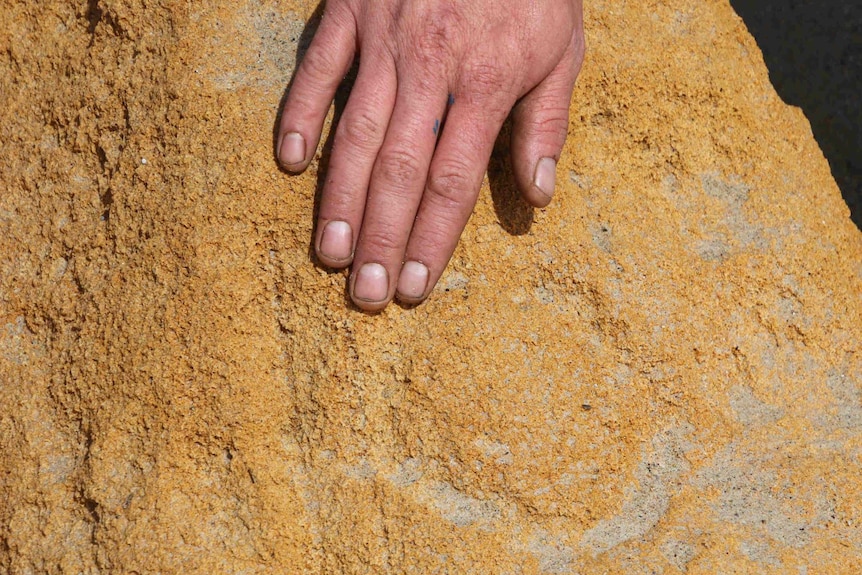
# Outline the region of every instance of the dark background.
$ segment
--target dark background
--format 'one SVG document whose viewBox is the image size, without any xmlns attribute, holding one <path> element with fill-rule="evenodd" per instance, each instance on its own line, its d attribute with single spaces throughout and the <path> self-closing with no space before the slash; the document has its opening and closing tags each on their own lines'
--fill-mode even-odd
<svg viewBox="0 0 862 575">
<path fill-rule="evenodd" d="M 772 84 L 786 103 L 800 107 L 810 122 L 815 137 L 829 163 L 834 177 L 851 212 L 851 217 L 858 228 L 862 229 L 862 0 L 730 0 L 733 7 L 742 18 L 762 51 Z"/>
</svg>

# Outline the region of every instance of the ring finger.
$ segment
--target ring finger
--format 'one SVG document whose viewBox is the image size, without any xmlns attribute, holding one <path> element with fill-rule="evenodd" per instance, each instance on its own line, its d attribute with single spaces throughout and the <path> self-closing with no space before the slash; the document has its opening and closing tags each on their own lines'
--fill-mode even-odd
<svg viewBox="0 0 862 575">
<path fill-rule="evenodd" d="M 314 246 L 321 262 L 332 267 L 343 267 L 350 264 L 363 217 L 368 190 L 374 163 L 383 142 L 396 97 L 395 69 L 390 59 L 383 57 L 376 58 L 369 56 L 360 65 L 358 76 L 342 116 L 337 126 L 329 168 L 323 188 Z"/>
<path fill-rule="evenodd" d="M 387 132 L 372 173 L 368 197 L 356 250 L 350 284 L 351 297 L 358 307 L 371 311 L 382 309 L 393 298 L 406 246 L 423 192 L 440 125 L 446 108 L 448 89 L 445 80 L 434 82 L 409 76 L 402 82 L 399 77 L 398 93 Z"/>
</svg>

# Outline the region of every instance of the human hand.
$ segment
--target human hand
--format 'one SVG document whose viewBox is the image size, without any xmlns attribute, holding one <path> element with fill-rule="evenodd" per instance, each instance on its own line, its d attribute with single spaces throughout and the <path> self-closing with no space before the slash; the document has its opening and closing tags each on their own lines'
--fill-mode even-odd
<svg viewBox="0 0 862 575">
<path fill-rule="evenodd" d="M 512 160 L 515 179 L 527 201 L 540 208 L 549 204 L 554 189 L 556 164 L 566 138 L 571 92 L 583 60 L 584 46 L 581 0 L 328 0 L 321 24 L 298 69 L 284 107 L 278 137 L 278 159 L 284 168 L 295 173 L 305 169 L 315 154 L 325 117 L 336 91 L 357 54 L 361 56 L 358 75 L 336 131 L 330 162 L 322 193 L 314 245 L 321 263 L 338 269 L 352 264 L 349 294 L 358 307 L 370 311 L 382 309 L 395 297 L 408 304 L 424 301 L 444 271 L 472 211 L 500 128 L 513 108 Z"/>
</svg>

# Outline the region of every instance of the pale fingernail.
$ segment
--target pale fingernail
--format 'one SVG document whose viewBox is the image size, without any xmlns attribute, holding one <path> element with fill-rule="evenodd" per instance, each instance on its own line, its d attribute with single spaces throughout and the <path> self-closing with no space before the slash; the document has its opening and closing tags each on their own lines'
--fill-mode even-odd
<svg viewBox="0 0 862 575">
<path fill-rule="evenodd" d="M 287 166 L 293 166 L 304 163 L 306 153 L 306 146 L 305 141 L 302 135 L 295 132 L 284 135 L 279 152 L 279 159 L 282 165 Z"/>
<path fill-rule="evenodd" d="M 353 239 L 351 226 L 347 223 L 343 221 L 331 221 L 325 227 L 320 242 L 319 251 L 322 256 L 335 261 L 341 261 L 348 260 L 352 253 L 352 247 Z"/>
<path fill-rule="evenodd" d="M 552 158 L 546 157 L 539 160 L 536 167 L 533 183 L 536 188 L 543 194 L 549 198 L 553 196 L 556 178 L 556 161 Z"/>
<path fill-rule="evenodd" d="M 397 291 L 401 296 L 413 299 L 423 297 L 427 288 L 429 272 L 426 266 L 416 261 L 408 261 L 403 266 L 399 279 Z"/>
<path fill-rule="evenodd" d="M 362 300 L 368 302 L 381 302 L 387 299 L 389 288 L 387 271 L 382 265 L 375 263 L 366 263 L 358 271 L 354 283 L 353 294 L 356 299 Z"/>
</svg>

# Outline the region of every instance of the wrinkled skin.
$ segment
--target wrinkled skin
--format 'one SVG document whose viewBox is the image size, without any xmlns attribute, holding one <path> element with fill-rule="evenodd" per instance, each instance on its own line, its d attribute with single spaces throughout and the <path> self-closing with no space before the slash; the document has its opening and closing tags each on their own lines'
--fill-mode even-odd
<svg viewBox="0 0 862 575">
<path fill-rule="evenodd" d="M 444 270 L 473 209 L 498 134 L 505 119 L 513 110 L 512 163 L 516 180 L 527 201 L 539 208 L 549 204 L 554 188 L 556 165 L 566 138 L 571 93 L 583 59 L 584 47 L 581 0 L 328 0 L 320 26 L 297 71 L 282 114 L 277 153 L 283 168 L 296 173 L 305 169 L 315 154 L 325 118 L 336 90 L 355 58 L 361 55 L 357 78 L 337 128 L 322 195 L 314 245 L 321 263 L 336 268 L 351 266 L 350 295 L 358 307 L 372 312 L 383 308 L 395 297 L 408 304 L 421 302 L 428 296 Z"/>
</svg>

